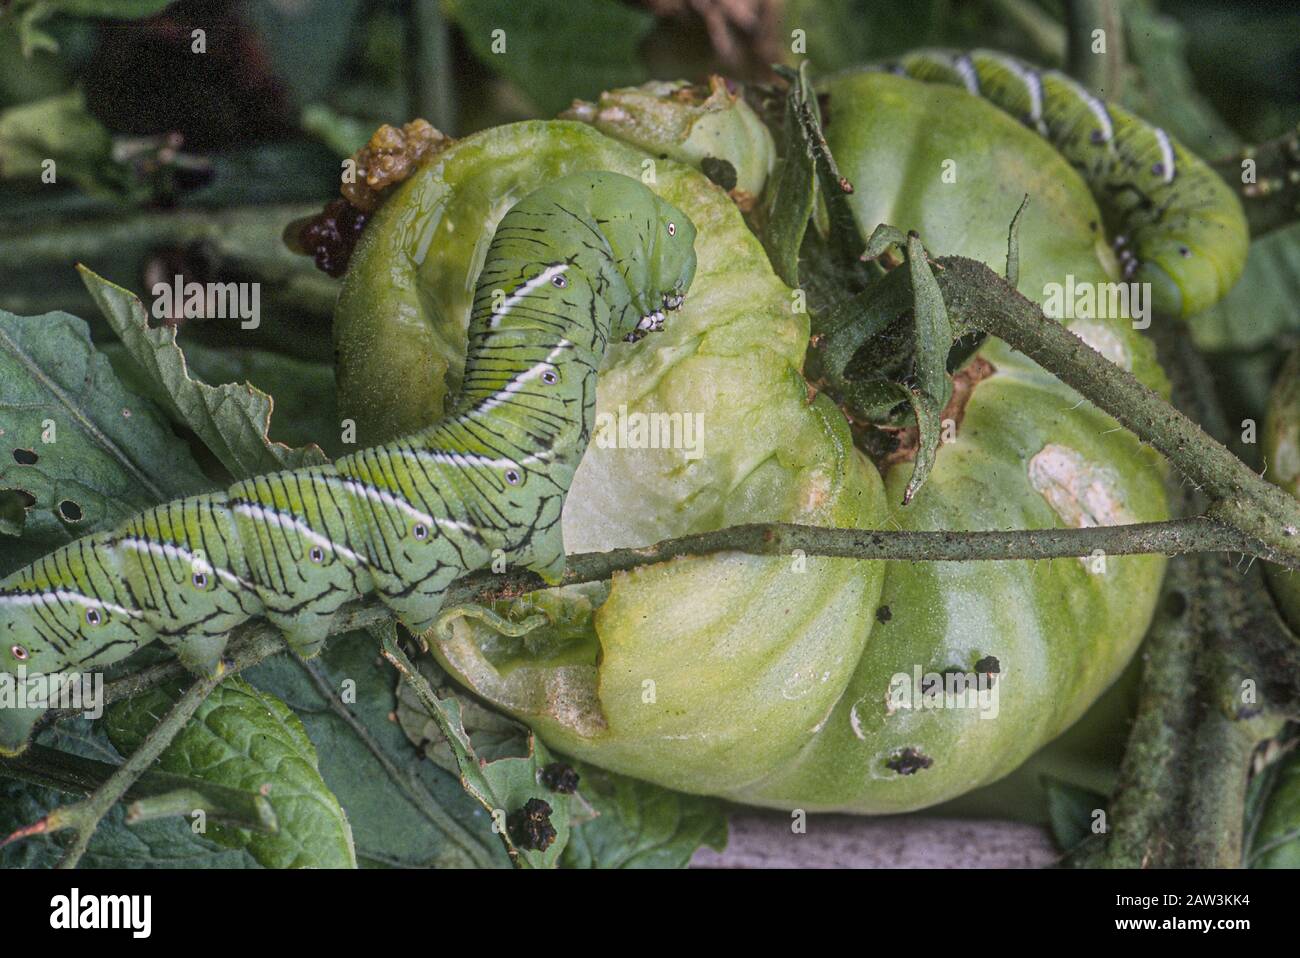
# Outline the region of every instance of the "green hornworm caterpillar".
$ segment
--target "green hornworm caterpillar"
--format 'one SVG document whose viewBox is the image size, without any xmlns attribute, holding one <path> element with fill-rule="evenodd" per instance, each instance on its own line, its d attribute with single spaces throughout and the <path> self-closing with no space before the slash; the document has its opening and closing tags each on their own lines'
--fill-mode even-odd
<svg viewBox="0 0 1300 958">
<path fill-rule="evenodd" d="M 448 417 L 421 432 L 340 458 L 332 464 L 254 477 L 222 491 L 165 503 L 112 529 L 81 538 L 0 581 L 0 672 L 44 676 L 101 669 L 158 637 L 194 672 L 217 669 L 231 629 L 250 617 L 262 616 L 284 631 L 291 648 L 305 657 L 318 652 L 341 605 L 372 592 L 417 634 L 431 627 L 452 581 L 501 557 L 556 583 L 565 565 L 560 519 L 563 502 L 593 429 L 597 369 L 611 339 L 636 339 L 663 326 L 664 310 L 679 307 L 695 273 L 694 224 L 637 180 L 615 173 L 579 173 L 563 177 L 521 199 L 500 221 L 476 285 L 468 332 L 467 362 L 461 392 Z M 22 751 L 41 709 L 0 708 L 0 755 Z"/>
<path fill-rule="evenodd" d="M 1250 237 L 1240 203 L 1226 183 L 1207 165 L 1168 134 L 1114 104 L 1101 101 L 1064 73 L 1038 68 L 1002 53 L 978 50 L 967 53 L 920 49 L 880 67 L 913 79 L 959 85 L 994 104 L 1046 138 L 1080 172 L 1102 211 L 1126 280 L 1150 283 L 1156 311 L 1185 317 L 1215 304 L 1235 284 L 1243 269 Z"/>
</svg>

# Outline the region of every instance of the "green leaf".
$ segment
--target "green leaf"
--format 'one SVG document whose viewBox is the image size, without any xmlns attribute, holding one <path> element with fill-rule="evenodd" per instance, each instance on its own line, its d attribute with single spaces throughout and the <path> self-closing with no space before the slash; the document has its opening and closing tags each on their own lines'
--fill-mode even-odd
<svg viewBox="0 0 1300 958">
<path fill-rule="evenodd" d="M 189 426 L 235 478 L 323 463 L 325 455 L 314 445 L 295 450 L 269 439 L 269 432 L 273 401 L 270 396 L 250 386 L 229 384 L 213 387 L 191 377 L 173 327 L 150 328 L 144 306 L 135 295 L 79 265 L 83 281 L 110 324 L 138 364 L 167 398 L 171 413 Z"/>
<path fill-rule="evenodd" d="M 22 318 L 0 310 L 0 503 L 0 534 L 23 535 L 21 543 L 4 545 L 4 572 L 85 534 L 114 524 L 158 502 L 198 492 L 210 487 L 183 441 L 175 436 L 154 404 L 124 389 L 106 358 L 94 351 L 85 322 L 64 312 Z"/>
<path fill-rule="evenodd" d="M 556 868 L 570 835 L 570 795 L 548 790 L 541 783 L 541 770 L 555 761 L 547 748 L 532 732 L 527 732 L 523 755 L 506 755 L 490 761 L 477 753 L 467 730 L 461 699 L 455 693 L 439 697 L 423 672 L 415 672 L 398 645 L 395 622 L 390 621 L 371 630 L 381 643 L 386 655 L 399 667 L 416 698 L 416 706 L 433 720 L 456 764 L 462 787 L 492 815 L 494 827 L 515 862 L 526 867 Z M 530 847 L 517 823 L 531 803 L 541 803 L 550 833 L 539 847 Z M 408 718 L 405 723 L 409 726 L 416 722 Z"/>
<path fill-rule="evenodd" d="M 814 210 L 817 193 L 817 178 L 809 125 L 806 121 L 808 93 L 803 74 L 784 69 L 783 73 L 790 85 L 786 100 L 779 161 L 769 183 L 766 204 L 766 221 L 761 238 L 775 272 L 789 287 L 799 286 L 799 255 L 810 218 Z"/>
<path fill-rule="evenodd" d="M 870 0 L 787 0 L 785 7 L 785 35 L 796 29 L 804 30 L 807 41 L 807 52 L 820 71 L 840 70 L 927 45 L 938 23 L 939 8 L 948 6 L 940 0 L 917 0 L 904 4 L 884 4 Z"/>
<path fill-rule="evenodd" d="M 720 803 L 710 798 L 686 795 L 574 761 L 574 767 L 579 773 L 579 796 L 595 811 L 595 817 L 575 826 L 561 862 L 565 868 L 680 868 L 688 866 L 695 851 L 705 845 L 719 851 L 725 847 L 727 836 L 726 818 Z"/>
<path fill-rule="evenodd" d="M 1242 277 L 1226 297 L 1209 309 L 1189 319 L 1196 346 L 1207 351 L 1247 351 L 1263 347 L 1280 335 L 1300 332 L 1300 313 L 1295 304 L 1300 301 L 1300 223 L 1253 240 Z"/>
<path fill-rule="evenodd" d="M 103 19 L 136 19 L 150 16 L 163 10 L 175 0 L 38 0 L 38 4 L 53 12 L 72 16 Z"/>
<path fill-rule="evenodd" d="M 1107 808 L 1107 799 L 1103 795 L 1059 779 L 1044 775 L 1041 782 L 1047 795 L 1049 823 L 1058 848 L 1063 852 L 1068 852 L 1092 836 L 1093 816 L 1097 810 Z"/>
<path fill-rule="evenodd" d="M 392 717 L 404 714 L 395 694 L 395 670 L 377 653 L 373 637 L 363 631 L 333 638 L 320 657 L 305 663 L 289 655 L 277 656 L 244 673 L 251 683 L 278 696 L 300 717 L 318 751 L 321 775 L 348 813 L 360 862 L 368 867 L 506 867 L 510 863 L 487 812 L 461 788 L 456 772 L 449 773 L 427 760 Z"/>
<path fill-rule="evenodd" d="M 80 868 L 245 868 L 258 867 L 246 851 L 225 848 L 194 832 L 189 822 L 175 818 L 125 825 L 126 803 L 116 804 L 96 829 Z M 21 827 L 34 823 L 56 807 L 81 798 L 84 794 L 0 777 L 0 835 L 6 835 Z M 77 717 L 47 728 L 39 734 L 37 741 L 66 755 L 118 765 L 122 760 L 97 722 Z M 0 849 L 0 868 L 51 868 L 63 854 L 61 838 L 47 835 L 25 839 Z"/>
<path fill-rule="evenodd" d="M 443 0 L 443 12 L 462 30 L 471 49 L 484 63 L 511 81 L 546 114 L 558 113 L 577 98 L 591 99 L 602 90 L 635 84 L 647 78 L 638 54 L 639 45 L 655 24 L 651 15 L 610 0 L 566 0 L 561 4 L 548 0 Z"/>
<path fill-rule="evenodd" d="M 1126 54 L 1139 67 L 1142 83 L 1127 85 L 1122 103 L 1140 116 L 1172 133 L 1194 152 L 1214 158 L 1232 152 L 1238 144 L 1238 138 L 1231 128 L 1197 90 L 1188 62 L 1185 32 L 1176 21 L 1158 12 L 1145 3 L 1131 3 L 1125 9 Z"/>
<path fill-rule="evenodd" d="M 214 386 L 244 382 L 275 398 L 275 413 L 272 419 L 270 433 L 272 440 L 291 446 L 305 446 L 319 441 L 331 455 L 344 453 L 335 393 L 334 371 L 331 364 L 307 361 L 267 349 L 222 349 L 194 341 L 185 341 L 183 348 L 188 368 L 201 380 Z M 128 388 L 165 406 L 167 398 L 159 383 L 144 372 L 122 343 L 110 343 L 100 347 Z"/>
<path fill-rule="evenodd" d="M 282 701 L 235 676 L 222 683 L 159 758 L 158 766 L 168 772 L 267 795 L 280 827 L 274 834 L 228 828 L 209 822 L 207 836 L 223 846 L 246 849 L 264 867 L 356 867 L 350 826 L 341 805 L 319 775 L 317 754 L 301 722 Z M 111 742 L 126 755 L 135 750 L 184 691 L 175 685 L 156 688 L 110 707 L 103 721 Z"/>
<path fill-rule="evenodd" d="M 1289 753 L 1271 765 L 1253 781 L 1248 806 L 1257 808 L 1257 822 L 1251 830 L 1249 847 L 1245 856 L 1246 865 L 1255 868 L 1300 868 L 1300 750 L 1293 748 Z"/>
</svg>

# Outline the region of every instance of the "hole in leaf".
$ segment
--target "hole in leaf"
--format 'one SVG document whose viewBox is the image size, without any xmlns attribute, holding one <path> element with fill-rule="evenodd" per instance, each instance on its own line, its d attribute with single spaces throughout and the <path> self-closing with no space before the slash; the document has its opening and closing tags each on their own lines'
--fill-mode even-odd
<svg viewBox="0 0 1300 958">
<path fill-rule="evenodd" d="M 26 519 L 26 511 L 36 504 L 36 498 L 26 491 L 19 489 L 0 490 L 0 535 L 22 535 Z"/>
</svg>

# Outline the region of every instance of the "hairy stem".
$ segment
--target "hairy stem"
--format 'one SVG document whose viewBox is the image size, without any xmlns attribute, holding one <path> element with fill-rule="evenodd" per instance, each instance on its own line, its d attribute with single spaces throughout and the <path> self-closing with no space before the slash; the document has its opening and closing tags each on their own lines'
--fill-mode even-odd
<svg viewBox="0 0 1300 958">
<path fill-rule="evenodd" d="M 1232 526 L 1261 546 L 1247 551 L 1277 561 L 1284 555 L 1291 567 L 1300 556 L 1300 502 L 1264 480 L 1216 440 L 1129 373 L 1109 361 L 1060 324 L 1045 317 L 1040 307 L 1009 287 L 993 270 L 974 260 L 956 256 L 940 258 L 937 275 L 955 325 L 994 334 L 1044 367 L 1169 459 L 1173 466 L 1211 500 L 1208 515 Z"/>
<path fill-rule="evenodd" d="M 102 819 L 152 765 L 227 674 L 221 670 L 218 674 L 197 679 L 128 759 L 84 801 L 55 809 L 34 829 L 45 834 L 72 828 L 74 838 L 56 867 L 63 869 L 75 868 L 84 854 L 91 838 Z"/>
<path fill-rule="evenodd" d="M 1245 796 L 1252 758 L 1259 743 L 1276 734 L 1300 706 L 1300 648 L 1273 608 L 1258 568 L 1241 573 L 1222 555 L 1181 556 L 1171 564 L 1162 602 L 1148 639 L 1139 707 L 1111 805 L 1111 833 L 1082 859 L 1081 864 L 1121 867 L 1237 867 L 1242 864 Z M 1204 385 L 1209 377 L 1202 361 L 1185 342 L 1169 344 L 1167 366 L 1173 375 L 1178 402 L 1219 437 L 1227 431 L 1222 415 Z M 1174 497 L 1195 508 L 1200 497 L 1179 488 Z"/>
</svg>

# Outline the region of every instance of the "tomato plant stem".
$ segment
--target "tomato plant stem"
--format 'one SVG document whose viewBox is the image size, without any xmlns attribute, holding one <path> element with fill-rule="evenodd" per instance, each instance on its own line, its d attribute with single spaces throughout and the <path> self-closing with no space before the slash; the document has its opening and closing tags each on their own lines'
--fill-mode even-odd
<svg viewBox="0 0 1300 958">
<path fill-rule="evenodd" d="M 1040 307 L 1009 287 L 993 270 L 974 260 L 955 256 L 939 258 L 937 275 L 951 314 L 955 331 L 980 330 L 1000 338 L 1042 366 L 1168 458 L 1172 465 L 1210 500 L 1208 515 L 1232 526 L 1257 545 L 1245 550 L 1275 562 L 1285 555 L 1293 568 L 1300 557 L 1300 501 L 1264 480 L 1216 440 L 1128 372 L 1110 362 L 1059 323 L 1045 317 Z"/>
<path fill-rule="evenodd" d="M 1121 867 L 1239 867 L 1243 860 L 1245 795 L 1257 746 L 1277 733 L 1300 704 L 1300 647 L 1273 607 L 1258 567 L 1242 572 L 1222 555 L 1185 555 L 1171 562 L 1161 603 L 1145 646 L 1144 669 L 1138 710 L 1109 810 L 1109 831 L 1079 854 L 1076 864 Z M 1174 380 L 1175 401 L 1220 438 L 1228 432 L 1223 416 L 1206 385 L 1209 371 L 1187 340 L 1164 335 L 1165 364 Z M 1171 490 L 1171 499 L 1185 510 L 1203 508 L 1202 496 L 1182 486 Z"/>
<path fill-rule="evenodd" d="M 1118 0 L 1069 0 L 1066 5 L 1067 47 L 1066 51 L 1067 71 L 1100 98 L 1117 103 L 1121 98 L 1124 67 L 1123 44 L 1123 27 Z"/>
</svg>

